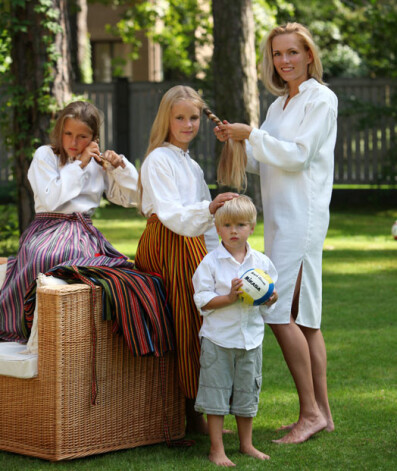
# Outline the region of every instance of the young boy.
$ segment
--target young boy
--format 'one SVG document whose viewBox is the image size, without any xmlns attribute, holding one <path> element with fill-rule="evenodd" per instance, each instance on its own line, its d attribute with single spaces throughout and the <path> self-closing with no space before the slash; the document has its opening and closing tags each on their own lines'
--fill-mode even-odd
<svg viewBox="0 0 397 471">
<path fill-rule="evenodd" d="M 247 240 L 254 230 L 256 222 L 256 208 L 248 196 L 240 196 L 225 203 L 215 214 L 215 224 L 222 241 L 218 248 L 206 255 L 198 267 L 193 277 L 193 283 L 195 291 L 194 300 L 203 318 L 203 324 L 200 331 L 201 345 L 199 389 L 195 405 L 196 411 L 207 414 L 209 432 L 211 444 L 209 460 L 220 466 L 236 466 L 225 454 L 222 436 L 224 416 L 230 413 L 236 416 L 241 452 L 262 460 L 270 457 L 253 447 L 252 440 L 252 430 L 253 418 L 257 413 L 262 376 L 262 344 L 264 333 L 264 322 L 263 317 L 277 298 L 275 290 L 271 297 L 264 305 L 252 306 L 245 304 L 239 300 L 242 284 L 241 276 L 250 268 L 259 268 L 268 273 L 275 283 L 277 275 L 275 267 L 267 256 L 251 248 Z"/>
</svg>

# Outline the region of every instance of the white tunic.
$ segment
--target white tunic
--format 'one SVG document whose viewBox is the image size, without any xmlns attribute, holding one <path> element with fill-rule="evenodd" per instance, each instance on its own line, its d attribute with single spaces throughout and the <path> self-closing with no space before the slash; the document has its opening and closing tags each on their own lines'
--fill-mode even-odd
<svg viewBox="0 0 397 471">
<path fill-rule="evenodd" d="M 110 202 L 127 207 L 137 206 L 138 198 L 138 173 L 134 166 L 124 157 L 123 158 L 126 168 L 119 167 L 115 168 L 110 165 L 106 171 L 92 159 L 85 168 L 81 168 L 81 161 L 77 160 L 69 162 L 61 167 L 59 157 L 55 155 L 50 146 L 41 146 L 36 151 L 28 172 L 28 178 L 33 190 L 36 213 L 53 212 L 68 214 L 75 212 L 87 213 L 92 214 L 99 205 L 104 192 Z"/>
<path fill-rule="evenodd" d="M 247 242 L 247 253 L 242 263 L 238 262 L 222 244 L 204 257 L 192 278 L 195 292 L 194 299 L 197 307 L 203 317 L 203 323 L 199 335 L 210 340 L 214 343 L 225 348 L 238 348 L 250 350 L 259 346 L 262 342 L 264 334 L 264 320 L 274 308 L 274 303 L 270 308 L 266 305 L 250 306 L 239 301 L 223 308 L 208 310 L 200 309 L 210 302 L 215 296 L 226 295 L 230 292 L 232 279 L 241 277 L 248 269 L 259 268 L 268 273 L 276 284 L 277 278 L 277 273 L 273 264 L 267 256 L 262 253 L 251 248 Z"/>
<path fill-rule="evenodd" d="M 155 148 L 145 159 L 141 168 L 141 178 L 143 190 L 141 204 L 143 213 L 147 218 L 154 213 L 166 227 L 175 233 L 189 237 L 196 237 L 204 234 L 207 250 L 210 251 L 218 246 L 219 240 L 215 229 L 213 216 L 208 209 L 211 201 L 211 196 L 201 168 L 189 155 L 180 148 L 171 144 L 165 143 L 163 147 Z"/>
<path fill-rule="evenodd" d="M 277 98 L 269 108 L 266 119 L 260 130 L 255 129 L 250 133 L 247 149 L 250 161 L 247 171 L 257 171 L 259 163 L 264 220 L 265 251 L 275 265 L 279 275 L 277 288 L 279 299 L 273 313 L 265 321 L 269 323 L 289 323 L 294 289 L 301 264 L 303 269 L 300 295 L 299 312 L 296 322 L 301 325 L 313 328 L 320 328 L 322 299 L 322 250 L 329 222 L 329 206 L 333 182 L 334 154 L 337 126 L 337 98 L 333 92 L 312 78 L 300 85 L 298 94 L 292 98 L 284 110 L 286 96 Z"/>
</svg>

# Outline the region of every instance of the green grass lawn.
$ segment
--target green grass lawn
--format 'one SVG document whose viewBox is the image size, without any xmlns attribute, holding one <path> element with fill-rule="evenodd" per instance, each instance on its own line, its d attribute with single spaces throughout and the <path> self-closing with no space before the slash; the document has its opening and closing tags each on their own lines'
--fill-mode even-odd
<svg viewBox="0 0 397 471">
<path fill-rule="evenodd" d="M 330 227 L 324 248 L 323 279 L 323 330 L 328 352 L 328 368 L 329 394 L 336 427 L 333 433 L 322 432 L 302 445 L 277 445 L 270 442 L 281 435 L 274 430 L 281 425 L 296 420 L 298 412 L 298 402 L 293 383 L 273 334 L 267 329 L 263 349 L 263 382 L 258 415 L 254 422 L 254 445 L 271 456 L 271 461 L 261 462 L 239 454 L 237 433 L 224 437 L 227 454 L 241 470 L 372 470 L 397 470 L 397 242 L 391 236 L 391 225 L 397 218 L 397 211 L 370 211 L 335 211 L 331 213 Z M 195 447 L 169 449 L 164 445 L 149 446 L 60 463 L 53 463 L 0 451 L 0 470 L 102 470 L 111 471 L 138 470 L 210 470 L 217 469 L 207 459 L 209 440 L 203 436 L 190 436 L 196 440 Z M 119 249 L 130 257 L 134 256 L 139 237 L 145 226 L 145 219 L 136 216 L 135 211 L 112 207 L 99 209 L 95 224 Z M 255 249 L 263 250 L 263 223 L 260 222 L 250 240 Z M 226 427 L 236 430 L 234 419 L 227 416 Z"/>
</svg>

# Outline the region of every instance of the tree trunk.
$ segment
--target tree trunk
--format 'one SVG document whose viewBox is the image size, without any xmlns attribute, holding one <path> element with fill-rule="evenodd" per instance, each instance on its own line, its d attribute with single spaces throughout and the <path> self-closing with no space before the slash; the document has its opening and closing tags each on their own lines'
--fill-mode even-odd
<svg viewBox="0 0 397 471">
<path fill-rule="evenodd" d="M 71 65 L 73 73 L 73 81 L 80 83 L 88 83 L 92 81 L 91 66 L 87 71 L 87 61 L 91 61 L 90 54 L 90 49 L 87 22 L 88 7 L 87 0 L 68 0 L 68 7 L 69 23 L 71 32 L 70 39 L 70 47 Z"/>
<path fill-rule="evenodd" d="M 69 29 L 65 5 L 67 0 L 52 0 L 50 12 L 59 11 L 59 17 L 56 22 L 63 30 L 53 34 L 53 40 L 49 45 L 45 43 L 45 38 L 51 35 L 43 20 L 54 21 L 47 17 L 46 13 L 39 13 L 34 10 L 38 5 L 38 0 L 31 0 L 20 6 L 11 2 L 12 15 L 19 24 L 27 23 L 26 30 L 17 30 L 12 36 L 11 49 L 14 98 L 13 113 L 13 130 L 14 144 L 13 146 L 19 220 L 19 228 L 22 233 L 34 217 L 34 203 L 32 191 L 27 178 L 27 173 L 35 147 L 48 142 L 48 135 L 52 114 L 49 110 L 48 96 L 54 96 L 58 110 L 71 97 L 70 78 L 70 64 L 68 44 Z M 59 56 L 55 59 L 51 59 L 49 48 L 54 47 Z"/>
<path fill-rule="evenodd" d="M 216 114 L 222 119 L 226 119 L 231 122 L 242 122 L 257 126 L 259 117 L 259 103 L 257 81 L 254 30 L 254 23 L 251 0 L 213 0 L 212 5 L 214 24 L 214 45 L 213 62 Z"/>
<path fill-rule="evenodd" d="M 259 94 L 257 80 L 255 45 L 254 22 L 251 0 L 212 0 L 212 7 L 214 26 L 214 44 L 213 61 L 215 104 L 214 112 L 222 119 L 226 119 L 230 122 L 242 122 L 258 127 L 259 115 Z M 260 205 L 260 190 L 257 176 L 249 175 L 249 192 L 259 209 Z M 217 142 L 216 155 L 220 154 L 221 143 Z"/>
</svg>

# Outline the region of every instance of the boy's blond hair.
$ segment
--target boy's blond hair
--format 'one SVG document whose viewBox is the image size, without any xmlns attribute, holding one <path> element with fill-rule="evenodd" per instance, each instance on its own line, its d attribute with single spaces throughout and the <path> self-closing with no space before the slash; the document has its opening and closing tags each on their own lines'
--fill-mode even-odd
<svg viewBox="0 0 397 471">
<path fill-rule="evenodd" d="M 257 212 L 256 208 L 250 197 L 245 195 L 241 195 L 231 200 L 226 201 L 223 206 L 218 209 L 215 214 L 215 224 L 217 228 L 227 223 L 247 222 L 252 225 L 256 225 Z"/>
</svg>

